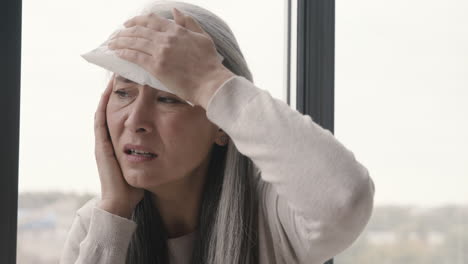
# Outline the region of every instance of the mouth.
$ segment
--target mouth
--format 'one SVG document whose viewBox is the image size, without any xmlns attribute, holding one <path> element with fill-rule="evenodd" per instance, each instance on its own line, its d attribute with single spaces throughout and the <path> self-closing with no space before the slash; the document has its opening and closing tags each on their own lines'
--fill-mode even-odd
<svg viewBox="0 0 468 264">
<path fill-rule="evenodd" d="M 128 144 L 124 146 L 124 153 L 126 153 L 128 155 L 140 157 L 154 158 L 158 156 L 158 155 L 149 149 L 146 148 L 142 146 L 136 145 L 132 145 Z"/>
</svg>

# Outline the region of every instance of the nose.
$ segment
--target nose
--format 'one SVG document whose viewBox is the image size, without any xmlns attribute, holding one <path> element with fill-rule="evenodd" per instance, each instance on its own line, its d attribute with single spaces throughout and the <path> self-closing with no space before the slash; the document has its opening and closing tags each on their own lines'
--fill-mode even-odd
<svg viewBox="0 0 468 264">
<path fill-rule="evenodd" d="M 147 97 L 143 94 L 145 89 L 141 89 L 136 99 L 130 104 L 128 116 L 125 122 L 125 127 L 132 132 L 137 133 L 151 133 L 154 128 L 152 117 L 152 113 L 151 109 L 152 109 L 151 101 L 144 97 L 150 98 L 149 93 Z"/>
</svg>

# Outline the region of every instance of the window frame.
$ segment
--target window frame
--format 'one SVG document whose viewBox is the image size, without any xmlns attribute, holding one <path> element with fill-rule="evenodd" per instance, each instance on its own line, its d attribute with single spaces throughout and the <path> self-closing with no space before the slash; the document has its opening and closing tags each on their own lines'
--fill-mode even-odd
<svg viewBox="0 0 468 264">
<path fill-rule="evenodd" d="M 304 114 L 310 115 L 315 122 L 334 133 L 334 63 L 335 41 L 335 0 L 297 0 L 298 13 L 297 14 L 297 78 L 297 92 L 296 105 L 297 110 Z"/>
<path fill-rule="evenodd" d="M 300 112 L 311 116 L 313 120 L 324 128 L 334 132 L 334 80 L 335 0 L 287 0 L 287 11 L 288 15 L 287 24 L 287 65 L 286 75 L 287 103 L 290 104 L 291 96 L 291 75 L 295 75 L 297 81 L 295 89 L 296 95 L 296 109 Z M 0 205 L 5 213 L 5 217 L 0 217 L 0 263 L 11 264 L 16 264 L 17 236 L 19 148 L 20 124 L 21 64 L 22 0 L 6 0 L 1 3 L 3 4 L 0 27 L 5 40 L 0 43 L 1 50 L 6 51 L 3 59 L 0 64 L 0 76 L 4 84 L 3 88 L 5 99 L 0 106 L 0 112 L 5 114 L 0 117 L 0 121 L 3 127 L 0 131 L 0 144 L 5 147 L 3 157 L 0 161 Z M 291 53 L 291 19 L 292 1 L 295 1 L 297 9 L 297 47 L 296 54 Z M 296 72 L 291 72 L 292 56 L 296 58 Z M 333 258 L 325 263 L 332 264 Z"/>
<path fill-rule="evenodd" d="M 2 33 L 1 50 L 5 51 L 2 59 L 0 63 L 0 75 L 3 85 L 2 89 L 3 93 L 2 100 L 0 104 L 0 113 L 3 113 L 0 118 L 0 122 L 3 126 L 0 130 L 0 146 L 5 147 L 2 152 L 5 153 L 0 160 L 0 207 L 4 213 L 0 219 L 0 263 L 16 263 L 17 226 L 18 190 L 19 133 L 20 121 L 20 90 L 21 58 L 21 33 L 22 11 L 22 0 L 4 0 L 2 4 L 0 19 L 0 32 Z"/>
</svg>

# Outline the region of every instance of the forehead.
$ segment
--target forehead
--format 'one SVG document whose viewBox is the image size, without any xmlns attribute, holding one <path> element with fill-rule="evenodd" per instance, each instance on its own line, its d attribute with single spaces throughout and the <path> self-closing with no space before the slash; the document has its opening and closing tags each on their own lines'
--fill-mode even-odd
<svg viewBox="0 0 468 264">
<path fill-rule="evenodd" d="M 116 74 L 115 76 L 115 80 L 119 82 L 127 83 L 132 84 L 137 84 L 137 83 L 124 77 L 120 75 Z M 159 89 L 148 86 L 149 87 L 158 92 L 164 93 L 162 92 L 165 92 Z"/>
</svg>

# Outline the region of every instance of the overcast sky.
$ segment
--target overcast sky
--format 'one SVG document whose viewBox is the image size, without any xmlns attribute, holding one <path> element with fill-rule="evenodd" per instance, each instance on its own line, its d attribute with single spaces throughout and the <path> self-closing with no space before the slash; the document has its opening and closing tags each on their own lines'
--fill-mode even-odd
<svg viewBox="0 0 468 264">
<path fill-rule="evenodd" d="M 336 0 L 336 24 L 335 135 L 368 169 L 376 185 L 376 204 L 406 204 L 422 206 L 437 206 L 449 203 L 468 204 L 468 121 L 468 48 L 468 3 L 455 0 L 441 1 L 365 0 L 350 1 Z M 94 158 L 93 118 L 100 94 L 105 87 L 106 76 L 104 70 L 85 61 L 80 55 L 98 46 L 123 22 L 136 14 L 147 1 L 100 0 L 65 1 L 53 0 L 39 1 L 23 0 L 22 76 L 19 191 L 56 191 L 99 192 L 100 185 Z M 274 97 L 284 100 L 285 3 L 281 1 L 248 1 L 199 0 L 189 2 L 201 5 L 222 17 L 231 27 L 253 73 L 256 86 L 269 91 Z"/>
</svg>

